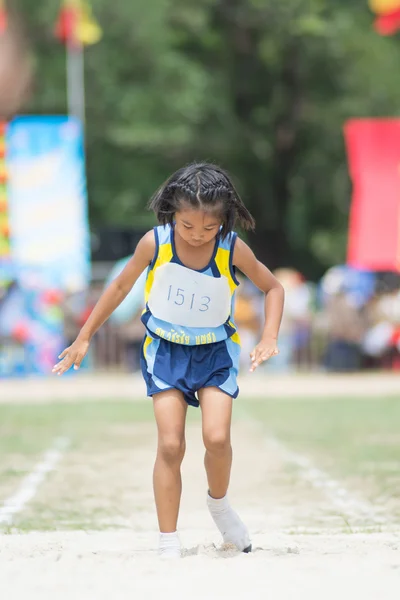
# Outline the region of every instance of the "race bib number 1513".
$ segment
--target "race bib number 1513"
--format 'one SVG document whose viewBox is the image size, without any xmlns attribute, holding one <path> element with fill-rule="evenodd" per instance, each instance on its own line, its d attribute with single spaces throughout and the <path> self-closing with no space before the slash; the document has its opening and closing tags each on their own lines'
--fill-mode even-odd
<svg viewBox="0 0 400 600">
<path fill-rule="evenodd" d="M 231 305 L 231 295 L 228 281 L 226 277 L 215 278 L 174 263 L 167 263 L 156 270 L 153 284 L 148 301 L 148 305 L 153 315 L 157 318 L 173 324 L 188 327 L 199 327 L 212 328 L 217 327 L 226 322 L 230 315 Z"/>
</svg>

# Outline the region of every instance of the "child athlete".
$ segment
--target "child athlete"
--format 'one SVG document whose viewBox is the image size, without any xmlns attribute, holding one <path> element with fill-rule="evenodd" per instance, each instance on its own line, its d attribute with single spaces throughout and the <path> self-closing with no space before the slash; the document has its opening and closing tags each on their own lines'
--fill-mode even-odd
<svg viewBox="0 0 400 600">
<path fill-rule="evenodd" d="M 225 542 L 234 544 L 240 551 L 250 552 L 251 542 L 247 528 L 230 505 L 227 496 L 232 460 L 230 436 L 232 401 L 238 394 L 237 378 L 240 349 L 240 341 L 233 318 L 233 298 L 238 284 L 235 273 L 236 267 L 250 279 L 265 295 L 265 323 L 260 342 L 251 353 L 251 372 L 278 352 L 277 341 L 284 303 L 284 289 L 267 268 L 257 260 L 252 251 L 233 231 L 236 221 L 245 229 L 254 229 L 254 219 L 243 204 L 228 175 L 219 167 L 209 164 L 193 164 L 179 170 L 168 179 L 155 194 L 150 203 L 160 225 L 143 236 L 125 269 L 106 289 L 74 343 L 63 351 L 53 371 L 60 376 L 72 366 L 79 368 L 94 334 L 124 299 L 143 271 L 147 269 L 145 292 L 146 307 L 142 316 L 146 331 L 142 349 L 141 366 L 147 389 L 148 396 L 152 396 L 158 432 L 158 447 L 153 476 L 154 492 L 160 532 L 159 551 L 163 557 L 179 557 L 181 553 L 177 524 L 182 485 L 180 468 L 185 452 L 185 422 L 188 405 L 201 407 L 203 439 L 206 451 L 204 460 L 208 483 L 207 506 Z"/>
</svg>

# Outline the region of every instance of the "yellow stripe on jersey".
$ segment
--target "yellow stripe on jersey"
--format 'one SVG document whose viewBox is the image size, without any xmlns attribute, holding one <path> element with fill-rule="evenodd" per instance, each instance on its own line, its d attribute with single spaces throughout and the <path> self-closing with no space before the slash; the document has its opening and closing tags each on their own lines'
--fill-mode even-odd
<svg viewBox="0 0 400 600">
<path fill-rule="evenodd" d="M 240 336 L 239 335 L 237 331 L 229 338 L 232 340 L 232 341 L 240 346 L 241 344 Z"/>
<path fill-rule="evenodd" d="M 225 276 L 228 280 L 230 288 L 231 294 L 232 295 L 238 286 L 233 279 L 230 270 L 230 250 L 225 249 L 219 247 L 216 254 L 215 258 L 215 262 L 219 271 L 221 275 Z"/>
<path fill-rule="evenodd" d="M 149 296 L 153 283 L 155 270 L 162 265 L 167 263 L 171 261 L 173 255 L 172 250 L 172 244 L 168 243 L 159 246 L 157 258 L 153 267 L 148 274 L 145 287 L 145 303 L 147 304 Z"/>
</svg>

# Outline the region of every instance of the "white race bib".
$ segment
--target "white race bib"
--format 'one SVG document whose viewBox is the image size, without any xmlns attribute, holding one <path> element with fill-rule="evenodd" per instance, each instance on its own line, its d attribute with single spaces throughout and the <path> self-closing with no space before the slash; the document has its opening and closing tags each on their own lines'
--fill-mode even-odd
<svg viewBox="0 0 400 600">
<path fill-rule="evenodd" d="M 157 268 L 148 301 L 149 308 L 154 317 L 175 325 L 180 325 L 186 327 L 215 328 L 225 323 L 230 316 L 231 308 L 231 294 L 229 284 L 226 277 L 215 278 L 174 263 L 168 263 Z"/>
</svg>

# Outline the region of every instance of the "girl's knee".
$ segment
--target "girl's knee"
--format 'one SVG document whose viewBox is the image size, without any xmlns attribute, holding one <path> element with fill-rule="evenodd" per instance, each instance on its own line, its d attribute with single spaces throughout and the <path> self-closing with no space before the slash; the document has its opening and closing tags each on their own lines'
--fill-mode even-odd
<svg viewBox="0 0 400 600">
<path fill-rule="evenodd" d="M 230 450 L 231 444 L 229 431 L 215 429 L 210 431 L 203 433 L 203 439 L 206 450 L 212 453 L 224 453 Z"/>
<path fill-rule="evenodd" d="M 158 452 L 165 462 L 172 463 L 178 463 L 182 462 L 185 452 L 185 440 L 177 436 L 164 436 L 159 439 L 158 448 Z"/>
</svg>

